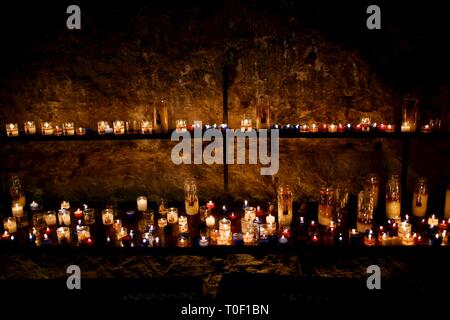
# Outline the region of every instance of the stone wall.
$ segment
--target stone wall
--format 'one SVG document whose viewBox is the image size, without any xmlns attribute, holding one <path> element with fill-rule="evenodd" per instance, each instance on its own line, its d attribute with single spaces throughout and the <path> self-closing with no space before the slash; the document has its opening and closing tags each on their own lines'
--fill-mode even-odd
<svg viewBox="0 0 450 320">
<path fill-rule="evenodd" d="M 230 67 L 229 124 L 235 128 L 244 114 L 254 115 L 256 95 L 263 93 L 270 96 L 273 122 L 295 123 L 305 120 L 354 122 L 367 115 L 376 121 L 399 121 L 401 97 L 408 91 L 421 95 L 426 115 L 448 119 L 448 80 L 443 75 L 444 65 L 440 67 L 420 47 L 428 40 L 438 56 L 445 56 L 444 43 L 437 31 L 424 28 L 424 39 L 386 18 L 386 28 L 374 34 L 365 29 L 364 8 L 360 4 L 343 8 L 323 2 L 275 1 L 232 1 L 198 1 L 179 4 L 163 1 L 144 4 L 136 1 L 104 6 L 82 3 L 82 31 L 70 31 L 65 28 L 65 5 L 32 6 L 31 10 L 39 14 L 28 14 L 19 27 L 14 21 L 21 12 L 14 4 L 4 22 L 20 28 L 13 34 L 5 34 L 9 59 L 4 61 L 0 81 L 0 123 L 31 120 L 61 122 L 71 119 L 76 125 L 95 128 L 97 120 L 140 119 L 151 116 L 151 103 L 162 96 L 169 100 L 171 127 L 178 118 L 215 123 L 222 123 L 223 65 Z M 198 178 L 202 197 L 216 196 L 223 188 L 222 168 L 218 166 L 195 165 L 175 166 L 170 160 L 171 141 L 89 142 L 6 144 L 1 147 L 0 165 L 4 174 L 18 172 L 29 195 L 43 198 L 100 199 L 129 200 L 144 192 L 180 200 L 183 179 L 191 174 Z M 398 141 L 282 140 L 280 148 L 280 170 L 277 178 L 293 184 L 296 198 L 316 199 L 318 187 L 327 181 L 359 191 L 364 174 L 375 171 L 383 176 L 400 171 L 400 145 Z M 430 176 L 437 190 L 441 190 L 449 176 L 448 144 L 426 142 L 412 146 L 412 180 L 418 174 Z M 230 166 L 230 193 L 237 198 L 267 199 L 273 197 L 275 177 L 261 177 L 258 166 Z M 430 79 L 425 63 L 431 63 L 437 76 Z M 345 11 L 348 17 L 337 23 L 335 15 Z M 404 72 L 407 66 L 418 66 L 416 72 Z M 424 58 L 421 64 L 416 64 L 418 55 Z M 429 159 L 440 166 L 430 165 Z"/>
</svg>

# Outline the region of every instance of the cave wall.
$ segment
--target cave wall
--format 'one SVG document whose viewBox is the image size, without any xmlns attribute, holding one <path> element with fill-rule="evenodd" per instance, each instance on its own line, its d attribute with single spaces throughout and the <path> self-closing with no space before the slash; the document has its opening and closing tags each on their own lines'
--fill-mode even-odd
<svg viewBox="0 0 450 320">
<path fill-rule="evenodd" d="M 65 5 L 31 5 L 26 13 L 19 11 L 20 3 L 6 9 L 1 23 L 17 29 L 13 34 L 3 31 L 8 59 L 3 60 L 0 81 L 0 123 L 23 122 L 28 120 L 61 122 L 72 120 L 79 126 L 95 128 L 97 120 L 138 119 L 151 117 L 151 102 L 162 97 L 168 99 L 171 128 L 176 119 L 201 120 L 205 123 L 222 123 L 223 65 L 230 69 L 229 106 L 229 125 L 236 128 L 244 114 L 254 115 L 256 96 L 262 93 L 270 96 L 272 122 L 295 123 L 309 120 L 354 122 L 367 115 L 374 121 L 399 121 L 401 99 L 407 91 L 420 96 L 425 116 L 442 118 L 448 124 L 448 80 L 444 75 L 445 39 L 430 25 L 417 35 L 406 27 L 398 26 L 389 14 L 382 30 L 372 33 L 365 28 L 364 4 L 360 3 L 342 8 L 323 1 L 196 1 L 179 4 L 170 1 L 145 3 L 135 1 L 104 6 L 82 2 L 82 30 L 70 31 L 65 28 Z M 82 201 L 103 199 L 130 200 L 143 193 L 180 200 L 183 178 L 193 174 L 199 181 L 200 195 L 205 199 L 223 192 L 222 166 L 192 165 L 175 166 L 169 159 L 173 141 L 150 141 L 44 143 L 2 144 L 0 161 L 3 177 L 18 172 L 28 195 L 41 199 L 67 198 Z M 236 198 L 268 199 L 274 196 L 274 182 L 282 180 L 294 186 L 295 199 L 317 199 L 319 185 L 328 182 L 358 192 L 363 176 L 370 172 L 377 172 L 383 177 L 400 171 L 401 145 L 399 141 L 379 140 L 281 140 L 280 147 L 280 170 L 276 177 L 260 176 L 258 165 L 230 166 L 230 194 Z M 448 143 L 426 141 L 412 145 L 411 185 L 416 175 L 428 175 L 437 190 L 443 189 L 449 176 Z M 433 55 L 433 59 L 422 49 L 425 44 Z M 346 19 L 336 18 L 344 11 Z"/>
</svg>

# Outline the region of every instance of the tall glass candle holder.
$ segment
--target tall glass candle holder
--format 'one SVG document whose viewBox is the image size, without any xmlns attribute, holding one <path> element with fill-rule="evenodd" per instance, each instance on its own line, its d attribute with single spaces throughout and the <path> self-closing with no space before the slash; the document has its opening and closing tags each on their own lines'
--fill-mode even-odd
<svg viewBox="0 0 450 320">
<path fill-rule="evenodd" d="M 256 217 L 256 208 L 254 207 L 245 207 L 244 212 L 244 219 L 246 219 L 248 221 L 254 221 Z"/>
<path fill-rule="evenodd" d="M 158 133 L 168 133 L 169 124 L 168 113 L 168 108 L 167 101 L 164 99 L 158 99 L 154 105 L 154 110 L 153 108 L 154 115 L 153 119 L 154 123 L 154 130 Z"/>
<path fill-rule="evenodd" d="M 53 126 L 51 122 L 43 122 L 41 126 L 41 131 L 42 135 L 53 135 Z"/>
<path fill-rule="evenodd" d="M 39 230 L 45 228 L 46 224 L 45 221 L 44 214 L 40 213 L 37 213 L 32 216 L 32 222 L 34 227 Z"/>
<path fill-rule="evenodd" d="M 26 135 L 32 135 L 36 133 L 36 126 L 34 121 L 28 121 L 24 123 L 24 131 Z"/>
<path fill-rule="evenodd" d="M 258 98 L 256 109 L 256 127 L 258 130 L 261 129 L 270 129 L 270 110 L 269 99 L 263 95 Z"/>
<path fill-rule="evenodd" d="M 18 125 L 17 123 L 8 123 L 10 124 L 6 124 L 6 129 L 7 135 L 8 137 L 19 136 L 19 132 Z"/>
<path fill-rule="evenodd" d="M 416 183 L 413 195 L 412 209 L 413 215 L 417 217 L 421 217 L 425 216 L 427 210 L 428 196 L 428 184 L 426 179 L 424 178 L 418 178 L 417 182 Z"/>
<path fill-rule="evenodd" d="M 329 226 L 334 219 L 333 214 L 334 216 L 335 204 L 335 196 L 334 189 L 331 187 L 322 186 L 320 192 L 320 196 L 318 210 L 318 223 L 324 226 Z"/>
<path fill-rule="evenodd" d="M 67 123 L 63 123 L 63 134 L 66 135 L 75 135 L 75 127 L 73 122 L 65 122 Z"/>
<path fill-rule="evenodd" d="M 125 129 L 127 134 L 135 134 L 140 132 L 141 130 L 141 122 L 136 120 L 127 120 L 125 123 Z"/>
<path fill-rule="evenodd" d="M 219 235 L 229 238 L 231 237 L 231 221 L 225 218 L 219 220 Z"/>
<path fill-rule="evenodd" d="M 289 185 L 283 185 L 278 188 L 278 199 L 277 197 L 278 205 L 278 226 L 280 230 L 284 227 L 289 227 L 292 222 L 292 213 L 293 197 L 291 189 Z"/>
<path fill-rule="evenodd" d="M 19 176 L 15 175 L 11 175 L 9 178 L 9 186 L 11 198 L 13 202 L 13 203 L 17 203 L 21 206 L 24 207 L 26 203 L 26 199 L 25 194 L 22 187 Z"/>
<path fill-rule="evenodd" d="M 178 209 L 173 207 L 169 208 L 168 207 L 167 216 L 167 222 L 170 224 L 176 224 L 178 220 Z"/>
<path fill-rule="evenodd" d="M 373 173 L 371 173 L 366 177 L 364 185 L 364 190 L 367 195 L 368 195 L 369 199 L 372 203 L 373 211 L 375 212 L 378 206 L 379 196 L 379 180 L 377 175 Z"/>
<path fill-rule="evenodd" d="M 197 185 L 195 180 L 191 178 L 187 178 L 189 179 L 186 179 L 184 185 L 185 205 L 185 209 L 187 214 L 190 215 L 195 215 L 198 213 L 199 209 L 199 202 L 197 192 Z"/>
<path fill-rule="evenodd" d="M 113 124 L 114 134 L 119 135 L 125 134 L 125 125 L 124 121 L 118 120 L 117 120 L 113 122 Z"/>
<path fill-rule="evenodd" d="M 401 131 L 404 132 L 415 132 L 417 127 L 419 114 L 418 107 L 418 100 L 407 95 L 404 99 L 403 101 L 402 112 L 402 120 Z"/>
<path fill-rule="evenodd" d="M 373 198 L 371 201 L 371 194 L 366 193 L 363 191 L 361 191 L 358 196 L 357 220 L 357 231 L 363 234 L 367 230 L 371 230 L 373 221 Z"/>
<path fill-rule="evenodd" d="M 400 217 L 401 213 L 401 188 L 400 177 L 397 175 L 392 175 L 388 181 L 386 187 L 386 214 L 388 218 L 394 219 Z"/>
</svg>

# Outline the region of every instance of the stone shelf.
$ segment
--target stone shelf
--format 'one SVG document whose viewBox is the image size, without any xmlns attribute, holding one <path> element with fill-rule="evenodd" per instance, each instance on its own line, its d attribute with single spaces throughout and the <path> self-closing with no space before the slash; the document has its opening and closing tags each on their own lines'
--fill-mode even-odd
<svg viewBox="0 0 450 320">
<path fill-rule="evenodd" d="M 391 138 L 395 139 L 400 138 L 413 139 L 417 138 L 434 139 L 450 139 L 450 131 L 432 132 L 429 133 L 415 132 L 406 133 L 402 132 L 394 132 L 390 133 L 386 132 L 345 132 L 341 133 L 319 132 L 309 132 L 305 133 L 290 129 L 280 129 L 280 138 L 311 138 L 315 139 L 326 138 L 358 139 L 371 138 L 382 138 L 387 139 Z M 10 142 L 47 141 L 105 141 L 128 140 L 171 140 L 172 129 L 169 133 L 163 134 L 130 134 L 116 135 L 112 134 L 104 135 L 100 135 L 96 133 L 92 133 L 84 135 L 63 136 L 43 135 L 26 135 L 22 133 L 16 137 L 8 137 L 3 133 L 0 138 L 3 143 Z"/>
</svg>

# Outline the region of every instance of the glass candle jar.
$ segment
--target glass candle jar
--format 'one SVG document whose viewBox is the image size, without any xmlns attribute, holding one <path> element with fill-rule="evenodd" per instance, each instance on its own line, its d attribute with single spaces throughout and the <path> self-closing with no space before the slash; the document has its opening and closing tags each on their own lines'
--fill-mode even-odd
<svg viewBox="0 0 450 320">
<path fill-rule="evenodd" d="M 145 196 L 139 196 L 137 199 L 137 210 L 139 211 L 143 211 L 147 210 L 147 197 Z"/>
<path fill-rule="evenodd" d="M 43 122 L 41 126 L 41 131 L 42 135 L 53 135 L 53 126 L 51 122 Z"/>
<path fill-rule="evenodd" d="M 118 135 L 125 134 L 125 125 L 124 121 L 118 120 L 117 120 L 113 122 L 114 134 Z"/>
<path fill-rule="evenodd" d="M 361 191 L 358 196 L 357 219 L 357 231 L 364 234 L 368 230 L 372 230 L 373 218 L 373 200 L 371 200 L 371 195 L 363 191 Z"/>
<path fill-rule="evenodd" d="M 34 227 L 39 230 L 45 228 L 46 225 L 45 222 L 44 214 L 40 213 L 37 213 L 32 216 L 32 222 Z"/>
<path fill-rule="evenodd" d="M 252 120 L 247 118 L 244 115 L 244 119 L 241 120 L 241 131 L 243 132 L 247 131 L 251 131 L 252 129 Z"/>
<path fill-rule="evenodd" d="M 102 210 L 102 221 L 104 225 L 112 225 L 114 220 L 114 214 L 113 209 L 106 209 Z"/>
<path fill-rule="evenodd" d="M 256 218 L 256 208 L 254 207 L 245 207 L 244 212 L 244 219 L 251 222 Z"/>
<path fill-rule="evenodd" d="M 4 218 L 3 221 L 5 231 L 6 231 L 11 234 L 17 232 L 17 226 L 16 217 L 6 217 L 8 218 Z"/>
<path fill-rule="evenodd" d="M 86 133 L 86 129 L 82 127 L 80 127 L 76 129 L 76 135 L 85 135 Z"/>
<path fill-rule="evenodd" d="M 167 219 L 164 217 L 160 217 L 158 220 L 158 228 L 162 229 L 163 228 L 166 226 L 167 226 Z"/>
<path fill-rule="evenodd" d="M 199 209 L 199 204 L 197 192 L 197 187 L 196 182 L 193 178 L 190 178 L 186 179 L 184 184 L 185 206 L 186 214 L 191 215 L 195 215 L 198 213 Z"/>
<path fill-rule="evenodd" d="M 388 181 L 386 187 L 386 214 L 388 218 L 394 219 L 401 216 L 401 186 L 400 179 L 399 175 L 392 175 Z"/>
<path fill-rule="evenodd" d="M 109 125 L 107 121 L 98 121 L 97 125 L 98 129 L 98 133 L 99 135 L 103 135 L 106 134 L 106 129 L 108 128 L 109 130 Z"/>
<path fill-rule="evenodd" d="M 320 195 L 318 209 L 318 220 L 319 224 L 325 226 L 329 226 L 334 219 L 335 199 L 334 189 L 331 187 L 322 186 L 320 191 Z"/>
<path fill-rule="evenodd" d="M 63 134 L 66 135 L 73 135 L 75 134 L 75 130 L 74 123 L 72 122 L 65 122 L 67 123 L 63 123 Z"/>
<path fill-rule="evenodd" d="M 450 182 L 447 186 L 446 194 L 445 198 L 444 215 L 445 219 L 450 219 Z"/>
<path fill-rule="evenodd" d="M 57 216 L 55 211 L 47 211 L 44 215 L 46 225 L 48 226 L 52 226 L 56 225 L 57 221 Z"/>
<path fill-rule="evenodd" d="M 154 105 L 153 111 L 154 111 L 153 123 L 154 123 L 153 127 L 156 133 L 168 133 L 169 123 L 168 114 L 168 110 L 167 101 L 164 99 L 158 99 Z"/>
<path fill-rule="evenodd" d="M 263 95 L 261 95 L 258 99 L 256 109 L 256 127 L 258 130 L 261 129 L 270 129 L 270 110 L 269 99 Z"/>
<path fill-rule="evenodd" d="M 208 215 L 210 216 L 206 217 L 205 222 L 206 220 L 206 224 L 208 228 L 214 228 L 215 224 L 215 217 L 212 215 Z"/>
<path fill-rule="evenodd" d="M 59 225 L 65 226 L 69 226 L 71 222 L 70 211 L 69 211 L 65 209 L 60 209 L 58 213 L 58 217 Z"/>
<path fill-rule="evenodd" d="M 32 135 L 36 133 L 36 129 L 35 122 L 33 121 L 28 121 L 24 123 L 24 131 L 26 135 Z"/>
<path fill-rule="evenodd" d="M 188 245 L 188 241 L 186 237 L 185 236 L 181 236 L 178 238 L 177 245 L 179 247 L 187 247 Z"/>
<path fill-rule="evenodd" d="M 293 198 L 291 189 L 289 185 L 283 185 L 278 188 L 278 195 L 277 199 L 278 203 L 278 226 L 281 230 L 284 227 L 289 227 L 292 222 L 292 212 Z"/>
<path fill-rule="evenodd" d="M 17 123 L 8 123 L 10 124 L 6 124 L 6 129 L 7 135 L 8 137 L 19 136 L 19 132 L 18 125 Z"/>
<path fill-rule="evenodd" d="M 178 219 L 178 229 L 179 233 L 187 233 L 188 231 L 188 221 L 186 216 L 180 216 Z"/>
<path fill-rule="evenodd" d="M 426 179 L 424 178 L 418 178 L 416 182 L 416 183 L 413 195 L 412 211 L 414 216 L 421 217 L 425 216 L 427 208 L 428 196 L 428 184 Z"/>
<path fill-rule="evenodd" d="M 136 120 L 127 120 L 125 123 L 126 134 L 135 134 L 141 132 L 141 122 Z"/>
<path fill-rule="evenodd" d="M 78 241 L 79 243 L 83 243 L 87 241 L 88 238 L 90 238 L 90 227 L 88 226 L 77 226 L 77 233 Z"/>
<path fill-rule="evenodd" d="M 418 100 L 413 98 L 414 97 L 407 96 L 403 99 L 402 114 L 402 120 L 401 131 L 404 132 L 415 132 L 418 120 Z"/>
<path fill-rule="evenodd" d="M 151 121 L 143 120 L 141 122 L 141 133 L 144 134 L 151 134 L 153 130 L 153 123 Z"/>
<path fill-rule="evenodd" d="M 379 193 L 379 180 L 377 175 L 373 173 L 371 173 L 366 177 L 364 185 L 364 190 L 368 197 L 370 202 L 371 202 L 373 209 L 374 213 L 376 210 L 378 205 Z"/>
<path fill-rule="evenodd" d="M 71 236 L 69 227 L 58 227 L 56 231 L 57 236 L 58 244 L 67 244 L 71 242 Z"/>
<path fill-rule="evenodd" d="M 169 208 L 168 207 L 167 216 L 167 221 L 169 224 L 173 224 L 177 223 L 178 219 L 178 209 L 173 207 Z"/>
<path fill-rule="evenodd" d="M 187 121 L 183 119 L 178 119 L 180 120 L 176 120 L 176 131 L 179 132 L 186 132 L 187 130 Z"/>
<path fill-rule="evenodd" d="M 89 225 L 94 224 L 96 220 L 95 219 L 95 210 L 92 208 L 85 208 L 84 213 L 84 220 L 85 224 Z"/>
<path fill-rule="evenodd" d="M 62 126 L 58 125 L 55 125 L 54 128 L 53 133 L 55 136 L 59 136 L 63 135 L 63 131 Z"/>
<path fill-rule="evenodd" d="M 225 218 L 219 220 L 219 235 L 223 236 L 228 238 L 231 237 L 231 221 Z"/>
</svg>

